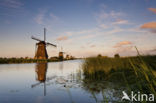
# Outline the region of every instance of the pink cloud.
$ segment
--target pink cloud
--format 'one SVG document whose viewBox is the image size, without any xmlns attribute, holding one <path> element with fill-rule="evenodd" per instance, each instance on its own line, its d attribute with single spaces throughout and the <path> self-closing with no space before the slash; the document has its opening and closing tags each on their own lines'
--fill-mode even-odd
<svg viewBox="0 0 156 103">
<path fill-rule="evenodd" d="M 149 10 L 156 14 L 156 8 L 148 8 L 148 10 Z"/>
<path fill-rule="evenodd" d="M 69 38 L 66 36 L 61 36 L 59 37 L 55 40 L 60 41 L 67 40 Z"/>
<path fill-rule="evenodd" d="M 143 24 L 141 27 L 141 29 L 147 29 L 152 33 L 156 33 L 156 22 L 150 22 Z"/>
<path fill-rule="evenodd" d="M 140 27 L 143 29 L 156 29 L 156 22 L 149 22 L 144 24 Z"/>
<path fill-rule="evenodd" d="M 121 47 L 124 45 L 131 45 L 133 43 L 129 41 L 121 41 L 123 42 L 118 42 L 114 47 L 114 48 Z"/>
</svg>

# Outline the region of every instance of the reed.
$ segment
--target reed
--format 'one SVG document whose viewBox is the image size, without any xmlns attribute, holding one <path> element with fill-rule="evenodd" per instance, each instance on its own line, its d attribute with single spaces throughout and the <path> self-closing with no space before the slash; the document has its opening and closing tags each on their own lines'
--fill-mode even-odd
<svg viewBox="0 0 156 103">
<path fill-rule="evenodd" d="M 117 84 L 122 87 L 126 87 L 128 93 L 132 92 L 130 91 L 135 91 L 135 92 L 139 91 L 141 93 L 154 94 L 156 98 L 156 56 L 141 56 L 137 49 L 138 55 L 139 56 L 131 57 L 122 57 L 118 58 L 102 57 L 92 57 L 86 58 L 82 66 L 84 74 L 84 85 L 90 84 L 94 82 L 98 82 L 105 81 L 111 82 L 115 84 Z M 95 88 L 99 88 L 101 87 L 97 87 Z"/>
</svg>

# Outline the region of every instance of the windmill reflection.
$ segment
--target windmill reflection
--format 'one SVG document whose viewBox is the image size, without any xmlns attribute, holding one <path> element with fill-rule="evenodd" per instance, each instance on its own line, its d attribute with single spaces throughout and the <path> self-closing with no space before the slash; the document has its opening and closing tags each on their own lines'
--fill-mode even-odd
<svg viewBox="0 0 156 103">
<path fill-rule="evenodd" d="M 36 66 L 36 73 L 37 75 L 36 80 L 40 81 L 41 82 L 45 82 L 46 80 L 47 67 L 47 63 L 37 63 Z"/>
<path fill-rule="evenodd" d="M 59 62 L 59 69 L 62 74 L 63 74 L 63 61 L 61 62 Z"/>
<path fill-rule="evenodd" d="M 33 88 L 43 83 L 44 85 L 44 97 L 46 94 L 46 79 L 47 67 L 48 67 L 47 63 L 37 63 L 36 66 L 35 70 L 36 74 L 36 80 L 40 82 L 37 83 L 32 85 L 31 87 Z"/>
</svg>

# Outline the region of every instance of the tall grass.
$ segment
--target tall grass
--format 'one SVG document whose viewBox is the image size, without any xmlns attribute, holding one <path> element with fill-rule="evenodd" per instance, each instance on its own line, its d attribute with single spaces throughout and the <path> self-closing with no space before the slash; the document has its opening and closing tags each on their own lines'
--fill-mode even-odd
<svg viewBox="0 0 156 103">
<path fill-rule="evenodd" d="M 130 93 L 132 91 L 143 93 L 151 94 L 151 93 L 155 95 L 156 98 L 156 56 L 141 56 L 137 49 L 138 55 L 139 56 L 131 57 L 112 58 L 106 57 L 92 57 L 86 58 L 84 63 L 82 66 L 84 73 L 84 85 L 85 83 L 88 84 L 93 82 L 108 81 L 117 84 L 122 87 L 126 87 L 128 92 Z"/>
</svg>

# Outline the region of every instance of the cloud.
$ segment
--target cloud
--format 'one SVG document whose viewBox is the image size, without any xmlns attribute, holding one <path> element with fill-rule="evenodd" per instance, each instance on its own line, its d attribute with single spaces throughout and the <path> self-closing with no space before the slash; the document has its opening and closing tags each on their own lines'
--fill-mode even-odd
<svg viewBox="0 0 156 103">
<path fill-rule="evenodd" d="M 91 29 L 84 30 L 76 31 L 70 31 L 62 33 L 65 34 L 69 36 L 73 36 L 75 38 L 81 38 L 79 39 L 90 38 L 97 36 L 95 34 L 100 30 L 97 28 L 93 28 Z"/>
<path fill-rule="evenodd" d="M 110 37 L 111 37 L 111 35 L 121 32 L 122 32 L 125 30 L 118 27 L 115 27 L 110 30 L 106 30 L 106 31 L 101 28 L 94 28 L 85 30 L 75 31 L 70 31 L 62 33 L 60 34 L 67 34 L 63 36 L 57 38 L 58 41 L 61 41 L 64 36 L 65 39 L 66 36 L 69 37 L 71 38 L 65 41 L 67 42 L 69 40 L 73 40 L 71 41 L 76 43 L 78 41 L 83 41 L 81 40 L 85 41 L 89 41 L 93 39 L 105 36 Z"/>
<path fill-rule="evenodd" d="M 125 30 L 118 27 L 116 27 L 111 30 L 106 33 L 108 34 L 112 34 L 124 31 Z"/>
<path fill-rule="evenodd" d="M 46 9 L 42 9 L 44 10 L 40 10 L 36 17 L 34 19 L 37 24 L 43 24 L 48 25 L 50 23 L 55 23 L 53 22 L 57 23 L 59 21 L 59 17 L 58 17 L 52 13 L 48 13 L 48 10 Z"/>
<path fill-rule="evenodd" d="M 37 22 L 35 23 L 42 24 L 43 24 L 43 22 L 46 12 L 46 10 L 43 10 L 39 12 L 39 14 L 33 19 Z"/>
<path fill-rule="evenodd" d="M 57 16 L 52 13 L 50 13 L 51 18 L 56 21 L 60 20 L 59 19 Z"/>
<path fill-rule="evenodd" d="M 121 41 L 123 42 L 119 42 L 113 47 L 115 48 L 122 47 L 124 45 L 131 45 L 133 43 L 129 41 Z"/>
<path fill-rule="evenodd" d="M 126 20 L 121 19 L 117 19 L 116 21 L 111 24 L 116 24 L 114 25 L 119 24 L 128 24 L 130 23 Z"/>
<path fill-rule="evenodd" d="M 61 36 L 59 37 L 55 40 L 60 41 L 67 40 L 69 38 L 66 36 Z"/>
<path fill-rule="evenodd" d="M 19 8 L 24 5 L 20 0 L 1 0 L 0 2 L 0 6 L 1 5 L 5 7 L 12 8 Z"/>
<path fill-rule="evenodd" d="M 156 33 L 156 22 L 150 22 L 143 24 L 141 27 L 141 29 L 147 29 L 152 33 Z"/>
<path fill-rule="evenodd" d="M 143 29 L 156 29 L 156 22 L 149 22 L 144 24 L 140 27 Z"/>
<path fill-rule="evenodd" d="M 94 28 L 85 30 L 75 31 L 70 31 L 63 33 L 68 35 L 71 36 L 75 37 L 73 38 L 86 39 L 91 38 L 104 35 L 108 35 L 113 34 L 124 31 L 124 29 L 117 27 L 109 28 L 111 29 L 106 31 L 102 29 L 104 28 L 108 28 L 104 26 L 106 25 L 101 25 L 97 28 Z"/>
<path fill-rule="evenodd" d="M 103 10 L 102 9 L 99 13 L 95 14 L 97 22 L 100 22 L 98 23 L 105 21 L 107 19 L 109 19 L 114 18 L 112 19 L 120 17 L 124 15 L 122 12 L 116 12 L 114 11 L 106 12 Z"/>
<path fill-rule="evenodd" d="M 156 14 L 156 8 L 148 8 L 148 10 L 149 10 Z"/>
</svg>

